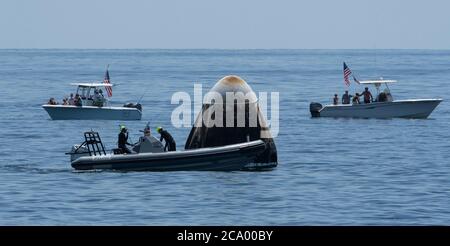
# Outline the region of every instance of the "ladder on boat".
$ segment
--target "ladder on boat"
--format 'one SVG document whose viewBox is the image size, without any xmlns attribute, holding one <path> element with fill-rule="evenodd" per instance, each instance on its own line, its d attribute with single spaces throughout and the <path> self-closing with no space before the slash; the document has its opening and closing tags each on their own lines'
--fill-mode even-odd
<svg viewBox="0 0 450 246">
<path fill-rule="evenodd" d="M 95 156 L 99 155 L 99 156 L 103 155 L 107 155 L 105 149 L 98 132 L 90 131 L 84 133 L 85 141 L 80 146 L 80 147 L 84 145 L 87 147 L 88 152 L 90 156 L 94 155 Z"/>
</svg>

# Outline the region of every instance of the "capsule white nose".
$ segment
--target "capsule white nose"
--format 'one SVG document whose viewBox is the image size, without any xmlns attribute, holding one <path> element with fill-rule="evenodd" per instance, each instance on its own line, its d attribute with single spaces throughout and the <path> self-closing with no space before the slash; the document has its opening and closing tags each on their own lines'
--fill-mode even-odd
<svg viewBox="0 0 450 246">
<path fill-rule="evenodd" d="M 248 100 L 250 104 L 251 103 L 256 103 L 258 100 L 256 95 L 253 91 L 251 87 L 247 84 L 247 82 L 238 76 L 234 75 L 230 75 L 224 77 L 218 81 L 210 91 L 212 92 L 216 92 L 220 94 L 225 101 L 226 97 L 226 93 L 235 93 L 235 95 L 239 98 L 243 96 L 245 96 L 245 100 Z"/>
</svg>

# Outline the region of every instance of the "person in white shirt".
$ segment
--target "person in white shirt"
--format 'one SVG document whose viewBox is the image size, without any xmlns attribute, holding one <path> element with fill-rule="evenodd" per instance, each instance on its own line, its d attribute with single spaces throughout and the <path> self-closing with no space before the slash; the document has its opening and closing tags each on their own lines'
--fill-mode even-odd
<svg viewBox="0 0 450 246">
<path fill-rule="evenodd" d="M 73 92 L 72 94 L 71 92 L 70 97 L 68 101 L 69 105 L 75 105 L 75 100 L 73 96 Z"/>
</svg>

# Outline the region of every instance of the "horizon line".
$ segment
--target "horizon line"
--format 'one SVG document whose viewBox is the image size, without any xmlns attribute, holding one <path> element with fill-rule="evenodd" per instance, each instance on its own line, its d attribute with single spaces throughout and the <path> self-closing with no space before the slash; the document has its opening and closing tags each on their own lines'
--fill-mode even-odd
<svg viewBox="0 0 450 246">
<path fill-rule="evenodd" d="M 450 50 L 450 48 L 0 48 L 0 50 L 431 50 L 429 51 L 436 50 Z"/>
</svg>

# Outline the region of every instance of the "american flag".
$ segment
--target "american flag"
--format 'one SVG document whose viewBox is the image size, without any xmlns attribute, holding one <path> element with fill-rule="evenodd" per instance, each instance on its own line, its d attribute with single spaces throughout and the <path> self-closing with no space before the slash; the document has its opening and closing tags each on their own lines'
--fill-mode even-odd
<svg viewBox="0 0 450 246">
<path fill-rule="evenodd" d="M 105 74 L 104 81 L 105 84 L 110 84 L 110 78 L 108 69 L 107 69 Z M 112 95 L 112 87 L 110 86 L 105 86 L 105 89 L 107 92 L 108 97 L 111 97 Z"/>
<path fill-rule="evenodd" d="M 348 66 L 347 66 L 345 62 L 343 64 L 344 70 L 343 68 L 344 78 L 345 84 L 348 86 L 350 86 L 350 82 L 349 77 L 352 73 Z"/>
</svg>

